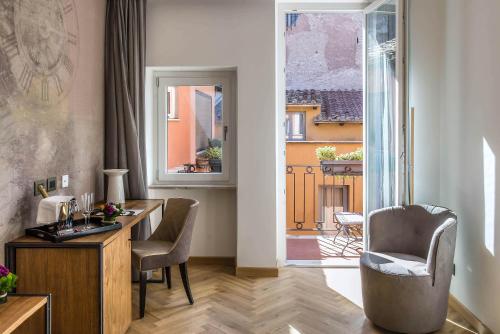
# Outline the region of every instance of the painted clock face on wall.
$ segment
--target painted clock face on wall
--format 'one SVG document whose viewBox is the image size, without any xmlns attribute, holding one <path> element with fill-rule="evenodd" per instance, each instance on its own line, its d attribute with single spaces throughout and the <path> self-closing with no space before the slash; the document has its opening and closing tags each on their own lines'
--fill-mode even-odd
<svg viewBox="0 0 500 334">
<path fill-rule="evenodd" d="M 13 16 L 11 33 L 3 39 L 2 47 L 9 60 L 11 71 L 16 83 L 17 90 L 35 104 L 46 106 L 57 104 L 70 90 L 78 59 L 78 27 L 75 2 L 71 0 L 16 0 L 12 6 Z"/>
</svg>

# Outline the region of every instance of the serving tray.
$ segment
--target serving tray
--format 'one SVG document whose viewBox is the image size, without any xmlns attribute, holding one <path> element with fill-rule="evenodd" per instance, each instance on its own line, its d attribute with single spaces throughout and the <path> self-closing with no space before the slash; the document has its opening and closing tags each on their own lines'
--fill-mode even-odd
<svg viewBox="0 0 500 334">
<path fill-rule="evenodd" d="M 89 229 L 84 229 L 85 225 L 85 221 L 83 218 L 74 220 L 72 228 L 58 229 L 59 225 L 57 222 L 25 229 L 26 235 L 31 235 L 46 240 L 57 243 L 85 236 L 121 229 L 122 228 L 122 224 L 118 222 L 113 224 L 103 224 L 100 217 L 91 217 L 88 225 Z"/>
</svg>

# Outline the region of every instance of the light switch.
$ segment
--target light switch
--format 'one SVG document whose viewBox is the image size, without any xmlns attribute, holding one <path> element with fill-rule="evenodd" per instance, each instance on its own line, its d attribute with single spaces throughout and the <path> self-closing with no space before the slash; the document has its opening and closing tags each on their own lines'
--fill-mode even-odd
<svg viewBox="0 0 500 334">
<path fill-rule="evenodd" d="M 62 183 L 61 181 L 62 187 L 62 188 L 66 188 L 69 187 L 69 175 L 63 175 L 62 178 Z"/>
</svg>

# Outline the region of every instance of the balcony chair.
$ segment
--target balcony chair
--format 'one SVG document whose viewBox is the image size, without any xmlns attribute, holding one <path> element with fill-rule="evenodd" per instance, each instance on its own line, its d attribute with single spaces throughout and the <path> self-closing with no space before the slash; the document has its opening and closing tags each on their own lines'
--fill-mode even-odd
<svg viewBox="0 0 500 334">
<path fill-rule="evenodd" d="M 367 317 L 376 325 L 388 330 L 403 333 L 426 333 L 435 331 L 441 328 L 446 320 L 448 305 L 449 289 L 452 275 L 457 227 L 456 215 L 448 209 L 434 206 L 412 205 L 410 206 L 385 208 L 371 213 L 368 219 L 368 250 L 361 255 L 360 264 L 364 310 Z"/>
<path fill-rule="evenodd" d="M 147 277 L 147 272 L 154 269 L 163 268 L 162 272 L 166 277 L 168 289 L 171 289 L 171 275 L 170 266 L 178 264 L 179 266 L 181 275 L 185 291 L 190 304 L 194 303 L 189 284 L 187 269 L 187 262 L 189 258 L 189 253 L 193 229 L 199 202 L 191 199 L 176 198 L 172 198 L 167 201 L 164 217 L 158 227 L 148 240 L 140 241 L 132 241 L 132 261 L 133 265 L 140 273 L 140 318 L 144 317 L 146 295 Z"/>
</svg>

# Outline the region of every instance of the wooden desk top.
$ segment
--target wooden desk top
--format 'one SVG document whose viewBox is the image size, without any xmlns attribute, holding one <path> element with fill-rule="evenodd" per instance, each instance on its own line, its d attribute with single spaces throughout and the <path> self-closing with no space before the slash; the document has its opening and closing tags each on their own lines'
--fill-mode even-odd
<svg viewBox="0 0 500 334">
<path fill-rule="evenodd" d="M 152 212 L 164 204 L 164 200 L 160 199 L 150 199 L 146 200 L 127 200 L 123 208 L 128 209 L 140 209 L 145 210 L 136 216 L 121 216 L 117 218 L 118 222 L 122 223 L 122 229 L 87 236 L 66 241 L 59 243 L 55 243 L 32 236 L 22 236 L 9 242 L 8 244 L 28 243 L 32 244 L 36 244 L 36 246 L 57 247 L 64 247 L 64 245 L 69 245 L 78 247 L 79 245 L 92 244 L 103 244 L 103 246 L 107 245 L 124 231 L 132 227 L 147 217 Z"/>
<path fill-rule="evenodd" d="M 0 304 L 0 334 L 7 334 L 11 333 L 36 312 L 47 304 L 47 297 L 39 296 L 9 296 L 6 304 Z"/>
</svg>

